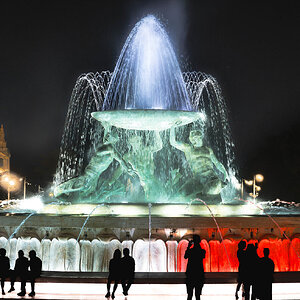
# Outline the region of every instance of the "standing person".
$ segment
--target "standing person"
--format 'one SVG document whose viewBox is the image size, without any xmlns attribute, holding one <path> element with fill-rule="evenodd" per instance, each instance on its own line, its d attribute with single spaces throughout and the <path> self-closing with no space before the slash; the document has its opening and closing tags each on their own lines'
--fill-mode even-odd
<svg viewBox="0 0 300 300">
<path fill-rule="evenodd" d="M 259 292 L 260 300 L 272 300 L 272 286 L 274 270 L 274 264 L 273 260 L 269 258 L 270 251 L 269 248 L 264 248 L 263 253 L 264 253 L 264 257 L 260 258 L 259 262 L 260 278 L 261 278 Z"/>
<path fill-rule="evenodd" d="M 250 298 L 250 287 L 252 286 L 251 300 L 255 300 L 257 295 L 257 281 L 259 266 L 259 257 L 256 252 L 257 248 L 257 244 L 253 245 L 254 244 L 248 244 L 246 251 L 245 260 L 245 270 L 246 270 L 244 279 L 245 299 L 245 300 L 249 300 Z"/>
<path fill-rule="evenodd" d="M 245 252 L 246 245 L 246 241 L 243 240 L 238 243 L 237 257 L 239 262 L 238 273 L 238 282 L 235 295 L 236 299 L 238 299 L 238 293 L 240 289 L 241 285 L 242 287 L 243 295 L 242 295 L 244 298 L 244 286 L 243 286 L 245 279 L 245 275 L 247 271 L 245 264 L 246 250 Z"/>
<path fill-rule="evenodd" d="M 8 275 L 10 267 L 9 259 L 6 255 L 6 250 L 3 248 L 1 248 L 0 251 L 0 275 L 1 281 L 2 295 L 5 295 L 4 288 L 5 279 L 9 276 Z"/>
<path fill-rule="evenodd" d="M 114 252 L 113 258 L 110 260 L 109 265 L 109 273 L 107 285 L 107 294 L 104 296 L 109 299 L 110 295 L 110 290 L 111 282 L 114 281 L 113 291 L 111 295 L 112 300 L 113 299 L 115 298 L 115 292 L 116 290 L 121 277 L 121 251 L 118 249 L 117 248 Z"/>
<path fill-rule="evenodd" d="M 40 277 L 42 268 L 42 263 L 41 259 L 36 256 L 36 252 L 33 250 L 32 249 L 29 253 L 30 260 L 29 261 L 29 269 L 30 267 L 29 277 L 31 284 L 31 291 L 28 295 L 32 297 L 36 296 L 35 295 L 35 282 L 36 278 Z"/>
<path fill-rule="evenodd" d="M 29 263 L 28 265 L 28 260 L 25 256 L 24 258 L 24 252 L 21 250 L 19 250 L 18 253 L 18 258 L 16 261 L 14 271 L 11 277 L 11 286 L 14 287 L 14 284 L 16 277 L 20 277 L 21 283 L 21 292 L 20 292 L 16 295 L 21 296 L 25 296 L 26 294 L 26 282 L 28 274 L 28 269 Z"/>
<path fill-rule="evenodd" d="M 128 248 L 124 248 L 123 251 L 124 256 L 121 260 L 122 269 L 121 280 L 123 290 L 123 294 L 126 296 L 128 295 L 128 291 L 134 280 L 135 265 L 135 261 L 133 257 L 129 256 L 130 251 L 129 250 Z"/>
<path fill-rule="evenodd" d="M 200 300 L 200 295 L 202 294 L 202 290 L 204 283 L 204 273 L 203 260 L 205 257 L 206 251 L 200 247 L 200 235 L 193 235 L 193 240 L 189 242 L 188 246 L 185 252 L 184 258 L 189 260 L 188 261 L 186 272 L 186 281 L 187 291 L 188 297 L 187 295 L 187 300 L 191 300 L 193 296 L 193 292 L 195 288 L 195 296 L 196 300 Z"/>
</svg>

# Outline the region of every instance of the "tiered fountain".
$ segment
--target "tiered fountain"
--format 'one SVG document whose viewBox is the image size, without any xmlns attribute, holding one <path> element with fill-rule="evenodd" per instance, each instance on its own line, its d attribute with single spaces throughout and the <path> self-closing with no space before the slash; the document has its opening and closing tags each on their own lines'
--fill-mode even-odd
<svg viewBox="0 0 300 300">
<path fill-rule="evenodd" d="M 182 73 L 169 39 L 163 27 L 155 17 L 147 16 L 137 23 L 125 43 L 113 73 L 107 72 L 85 74 L 79 77 L 74 88 L 69 106 L 55 181 L 54 195 L 58 200 L 46 205 L 24 223 L 20 230 L 15 230 L 18 224 L 25 219 L 23 215 L 0 217 L 6 226 L 2 228 L 0 246 L 6 247 L 13 261 L 19 248 L 34 249 L 43 258 L 43 270 L 63 270 L 106 271 L 113 252 L 116 248 L 129 247 L 137 262 L 137 271 L 184 271 L 185 263 L 183 256 L 189 236 L 194 233 L 199 233 L 203 239 L 201 244 L 207 251 L 205 271 L 237 271 L 236 249 L 238 241 L 243 238 L 252 242 L 259 241 L 259 250 L 268 245 L 278 271 L 299 270 L 300 226 L 299 219 L 284 216 L 273 218 L 264 215 L 264 210 L 257 206 L 240 202 L 237 175 L 234 163 L 234 154 L 226 107 L 220 88 L 213 77 L 199 72 Z M 15 213 L 17 209 L 8 211 Z"/>
</svg>

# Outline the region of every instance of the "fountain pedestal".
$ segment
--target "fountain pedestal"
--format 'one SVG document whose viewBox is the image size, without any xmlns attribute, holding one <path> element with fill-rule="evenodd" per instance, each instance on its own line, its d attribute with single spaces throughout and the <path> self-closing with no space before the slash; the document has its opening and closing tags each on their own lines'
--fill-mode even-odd
<svg viewBox="0 0 300 300">
<path fill-rule="evenodd" d="M 196 121 L 204 116 L 201 112 L 185 111 L 156 110 L 155 109 L 147 110 L 141 110 L 134 109 L 130 110 L 102 111 L 91 113 L 92 117 L 99 121 L 103 124 L 104 123 L 120 128 L 132 130 L 155 130 L 160 131 L 168 129 L 172 127 L 176 127 L 186 125 L 195 121 Z"/>
</svg>

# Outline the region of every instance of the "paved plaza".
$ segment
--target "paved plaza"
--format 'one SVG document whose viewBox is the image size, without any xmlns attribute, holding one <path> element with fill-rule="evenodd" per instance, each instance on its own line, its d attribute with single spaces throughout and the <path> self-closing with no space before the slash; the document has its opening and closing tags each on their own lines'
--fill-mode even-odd
<svg viewBox="0 0 300 300">
<path fill-rule="evenodd" d="M 106 286 L 105 284 L 85 284 L 63 283 L 37 283 L 36 288 L 37 295 L 36 295 L 35 299 L 54 300 L 62 299 L 66 300 L 73 299 L 75 300 L 80 299 L 84 300 L 95 299 L 105 300 Z M 130 300 L 186 300 L 185 285 L 179 284 L 178 285 L 172 284 L 155 284 L 151 285 L 145 284 L 137 284 L 132 286 L 129 296 L 125 297 L 121 292 L 121 286 L 118 287 L 115 299 Z M 235 285 L 233 284 L 206 284 L 203 289 L 203 294 L 201 299 L 221 300 L 234 299 Z M 273 299 L 300 299 L 300 283 L 277 283 L 273 285 Z M 10 294 L 6 294 L 2 299 L 32 299 L 28 296 L 21 298 L 16 295 L 19 288 L 19 283 L 16 283 L 16 291 Z M 27 293 L 29 290 L 29 284 L 27 284 Z M 8 282 L 5 289 L 9 288 Z"/>
</svg>

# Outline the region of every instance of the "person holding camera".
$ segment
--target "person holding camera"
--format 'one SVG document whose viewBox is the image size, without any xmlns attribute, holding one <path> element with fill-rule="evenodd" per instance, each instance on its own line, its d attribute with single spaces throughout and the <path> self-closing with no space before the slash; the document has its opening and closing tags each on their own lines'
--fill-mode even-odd
<svg viewBox="0 0 300 300">
<path fill-rule="evenodd" d="M 187 248 L 185 252 L 184 258 L 188 260 L 186 272 L 186 281 L 187 291 L 188 297 L 187 295 L 187 300 L 192 300 L 193 295 L 195 289 L 195 296 L 196 300 L 200 300 L 200 295 L 202 294 L 202 290 L 204 283 L 204 271 L 203 260 L 205 257 L 206 252 L 200 245 L 201 240 L 199 235 L 193 235 L 193 239 L 189 243 Z"/>
</svg>

